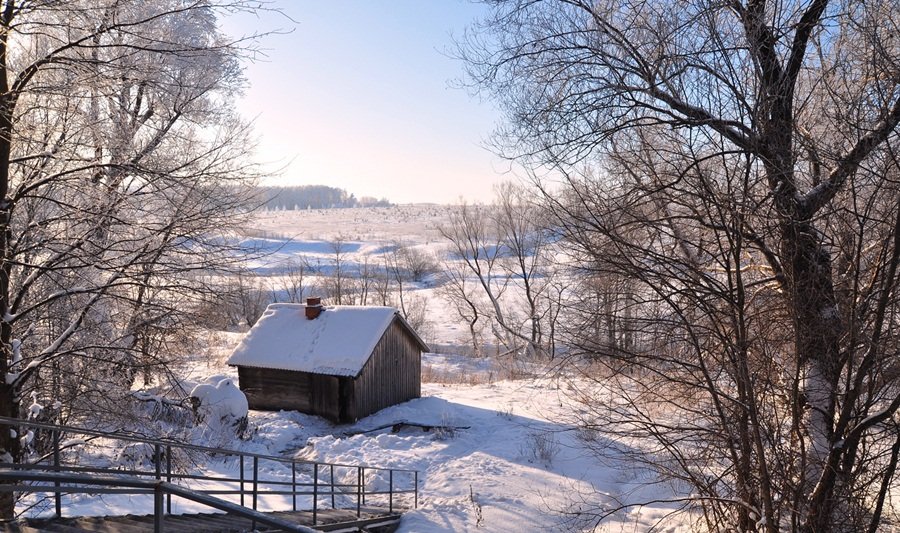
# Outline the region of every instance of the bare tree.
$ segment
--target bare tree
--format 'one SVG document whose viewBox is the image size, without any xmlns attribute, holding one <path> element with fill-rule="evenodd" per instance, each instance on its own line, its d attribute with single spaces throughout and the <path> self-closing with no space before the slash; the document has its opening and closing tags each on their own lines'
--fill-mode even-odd
<svg viewBox="0 0 900 533">
<path fill-rule="evenodd" d="M 484 343 L 482 333 L 484 325 L 481 319 L 480 309 L 483 304 L 477 299 L 479 293 L 473 283 L 469 281 L 469 270 L 453 258 L 444 261 L 437 291 L 444 300 L 448 301 L 460 319 L 466 323 L 473 354 L 477 357 L 484 355 L 483 350 Z"/>
<path fill-rule="evenodd" d="M 898 384 L 893 365 L 899 242 L 894 151 L 900 119 L 900 51 L 896 39 L 898 9 L 890 1 L 781 3 L 755 0 L 718 3 L 508 0 L 495 2 L 496 11 L 464 49 L 474 80 L 506 106 L 511 121 L 498 146 L 536 170 L 549 168 L 564 178 L 560 195 L 544 188 L 575 255 L 599 274 L 625 276 L 634 287 L 633 352 L 627 358 L 658 378 L 655 389 L 630 379 L 616 383 L 626 399 L 616 411 L 626 427 L 661 444 L 654 462 L 666 475 L 687 481 L 696 496 L 681 500 L 699 509 L 712 529 L 827 531 L 877 531 L 887 511 L 885 495 L 895 486 Z M 587 353 L 603 347 L 582 334 L 572 340 Z M 601 166 L 601 173 L 581 172 L 592 165 Z"/>
<path fill-rule="evenodd" d="M 449 261 L 459 261 L 465 268 L 461 271 L 449 271 L 454 275 L 471 277 L 478 288 L 479 294 L 485 298 L 487 303 L 484 310 L 481 314 L 491 319 L 490 326 L 495 337 L 505 348 L 507 352 L 517 352 L 519 344 L 515 329 L 507 323 L 505 308 L 500 301 L 509 284 L 509 278 L 503 272 L 500 266 L 503 250 L 500 237 L 491 221 L 487 208 L 462 203 L 458 208 L 450 212 L 449 222 L 439 228 L 440 235 L 449 242 Z M 450 285 L 458 290 L 449 292 L 470 307 L 475 301 L 467 290 L 464 282 L 460 279 Z M 471 332 L 477 317 L 473 315 L 473 319 L 470 325 Z"/>
<path fill-rule="evenodd" d="M 304 291 L 306 288 L 306 277 L 311 269 L 307 259 L 303 257 L 293 259 L 285 265 L 284 276 L 284 289 L 288 302 L 293 303 L 300 303 L 304 302 Z"/>
<path fill-rule="evenodd" d="M 427 277 L 433 274 L 437 271 L 437 265 L 435 259 L 429 252 L 409 245 L 402 242 L 395 242 L 393 246 L 398 259 L 397 266 L 402 268 L 411 281 L 416 282 L 422 282 Z"/>
<path fill-rule="evenodd" d="M 260 287 L 258 276 L 245 270 L 240 270 L 230 277 L 230 285 L 224 286 L 228 302 L 233 325 L 249 328 L 256 324 L 270 302 L 269 293 Z"/>
<path fill-rule="evenodd" d="M 391 283 L 392 279 L 387 266 L 388 260 L 385 256 L 387 252 L 382 253 L 378 264 L 373 273 L 373 283 L 371 287 L 374 294 L 374 300 L 377 305 L 389 306 L 391 301 L 392 285 Z"/>
<path fill-rule="evenodd" d="M 550 354 L 548 347 L 552 342 L 543 329 L 547 324 L 551 309 L 547 289 L 556 269 L 549 260 L 550 244 L 548 229 L 541 224 L 545 216 L 523 187 L 508 182 L 497 188 L 495 202 L 488 206 L 474 206 L 463 204 L 451 212 L 449 223 L 438 230 L 450 244 L 449 255 L 445 261 L 442 294 L 451 302 L 468 325 L 473 343 L 477 343 L 476 324 L 480 317 L 484 317 L 494 336 L 508 352 L 539 356 Z"/>
<path fill-rule="evenodd" d="M 339 305 L 346 304 L 350 304 L 353 297 L 350 285 L 352 285 L 349 267 L 347 260 L 347 256 L 349 252 L 349 246 L 345 238 L 339 236 L 329 242 L 329 246 L 332 252 L 331 261 L 331 271 L 324 281 L 325 296 L 335 304 Z"/>
<path fill-rule="evenodd" d="M 549 230 L 540 223 L 547 218 L 532 199 L 530 193 L 522 186 L 507 182 L 497 187 L 492 219 L 499 235 L 503 251 L 503 257 L 500 264 L 519 290 L 507 292 L 520 295 L 527 316 L 521 322 L 526 323 L 529 330 L 525 336 L 520 329 L 514 333 L 526 343 L 526 353 L 541 356 L 549 353 L 546 333 L 543 329 L 551 309 L 547 299 L 547 288 L 553 277 L 554 269 L 548 257 L 550 249 Z"/>
<path fill-rule="evenodd" d="M 359 298 L 357 298 L 359 305 L 368 305 L 370 297 L 370 293 L 374 291 L 374 285 L 377 283 L 378 273 L 377 265 L 373 262 L 368 254 L 363 254 L 358 265 L 357 286 L 356 292 Z"/>
</svg>

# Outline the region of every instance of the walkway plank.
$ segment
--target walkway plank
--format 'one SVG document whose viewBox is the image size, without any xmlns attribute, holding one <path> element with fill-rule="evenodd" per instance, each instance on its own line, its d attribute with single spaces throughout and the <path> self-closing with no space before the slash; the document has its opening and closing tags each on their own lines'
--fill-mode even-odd
<svg viewBox="0 0 900 533">
<path fill-rule="evenodd" d="M 13 522 L 0 524 L 0 533 L 83 533 L 87 532 L 100 533 L 153 533 L 153 515 L 127 515 L 123 516 L 89 517 L 79 517 L 56 519 L 26 519 Z M 322 531 L 343 530 L 353 530 L 354 524 L 361 530 L 368 524 L 381 523 L 393 523 L 393 527 L 388 526 L 380 531 L 392 531 L 399 522 L 400 513 L 388 513 L 385 509 L 371 508 L 364 508 L 358 518 L 355 511 L 336 509 L 325 509 L 317 511 L 317 524 L 312 525 L 312 511 L 287 511 L 266 513 L 267 515 L 301 525 L 305 525 Z M 164 531 L 183 533 L 245 533 L 252 530 L 251 520 L 219 513 L 200 513 L 187 515 L 169 515 L 164 518 Z M 257 531 L 276 531 L 258 525 Z"/>
</svg>

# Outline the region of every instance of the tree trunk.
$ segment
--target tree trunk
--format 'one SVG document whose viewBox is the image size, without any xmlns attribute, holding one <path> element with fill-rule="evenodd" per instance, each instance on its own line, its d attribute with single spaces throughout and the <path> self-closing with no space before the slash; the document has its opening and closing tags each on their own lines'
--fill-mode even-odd
<svg viewBox="0 0 900 533">
<path fill-rule="evenodd" d="M 829 530 L 834 505 L 835 471 L 825 468 L 834 438 L 834 416 L 836 405 L 836 392 L 842 366 L 839 344 L 843 328 L 836 304 L 830 255 L 821 245 L 811 221 L 800 221 L 785 225 L 783 235 L 785 263 L 789 268 L 790 293 L 795 332 L 795 350 L 802 373 L 801 391 L 806 404 L 805 423 L 809 441 L 804 493 L 811 497 L 815 485 L 825 482 L 822 505 L 810 501 L 806 512 L 805 527 L 807 531 L 823 532 Z"/>
<path fill-rule="evenodd" d="M 14 102 L 13 97 L 10 93 L 7 64 L 7 36 L 11 21 L 13 2 L 7 2 L 3 15 L 3 35 L 0 39 L 0 315 L 0 385 L 0 415 L 14 418 L 19 416 L 15 385 L 7 383 L 6 377 L 12 370 L 13 355 L 11 350 L 12 326 L 8 320 L 10 312 L 10 279 L 12 266 L 9 260 L 9 249 L 11 233 L 10 223 L 12 206 L 9 197 L 9 189 L 10 161 L 13 125 L 12 121 Z M 13 436 L 11 428 L 0 428 L 0 452 L 4 460 L 18 461 L 20 453 L 18 438 Z M 0 519 L 13 519 L 15 512 L 15 495 L 11 492 L 0 492 Z"/>
</svg>

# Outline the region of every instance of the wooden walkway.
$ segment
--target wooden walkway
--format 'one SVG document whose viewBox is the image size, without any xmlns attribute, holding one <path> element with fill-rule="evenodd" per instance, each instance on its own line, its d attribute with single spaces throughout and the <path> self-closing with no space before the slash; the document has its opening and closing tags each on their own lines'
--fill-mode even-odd
<svg viewBox="0 0 900 533">
<path fill-rule="evenodd" d="M 104 517 L 84 517 L 53 519 L 29 519 L 8 523 L 0 523 L 0 533 L 37 533 L 41 532 L 76 533 L 94 532 L 111 533 L 152 533 L 154 529 L 154 515 L 127 515 Z M 320 531 L 356 531 L 376 533 L 389 533 L 395 531 L 400 519 L 400 514 L 389 514 L 384 510 L 364 508 L 359 518 L 355 511 L 330 509 L 318 510 L 317 523 L 313 527 L 312 512 L 306 511 L 267 513 L 268 515 L 311 527 Z M 222 514 L 205 513 L 188 515 L 172 515 L 164 517 L 164 531 L 182 533 L 242 533 L 254 531 L 251 520 Z M 278 531 L 257 524 L 256 531 Z"/>
</svg>

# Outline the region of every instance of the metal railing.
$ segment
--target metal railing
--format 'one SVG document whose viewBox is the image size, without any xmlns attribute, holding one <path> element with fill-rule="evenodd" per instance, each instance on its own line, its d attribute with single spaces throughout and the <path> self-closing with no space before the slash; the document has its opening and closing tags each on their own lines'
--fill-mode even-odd
<svg viewBox="0 0 900 533">
<path fill-rule="evenodd" d="M 0 481 L 9 483 L 36 482 L 52 482 L 54 485 L 13 484 L 0 486 L 6 490 L 34 491 L 49 490 L 63 490 L 67 492 L 80 492 L 85 486 L 100 487 L 117 487 L 121 490 L 128 490 L 128 494 L 154 494 L 154 531 L 162 532 L 165 513 L 163 509 L 163 497 L 174 495 L 238 516 L 252 520 L 254 524 L 259 523 L 291 532 L 302 533 L 316 533 L 315 529 L 293 523 L 233 504 L 233 503 L 163 481 L 157 481 L 53 472 L 38 473 L 32 472 L 18 472 L 10 470 L 0 470 Z M 80 486 L 72 489 L 66 485 L 76 483 Z M 93 488 L 95 492 L 103 489 Z"/>
<path fill-rule="evenodd" d="M 262 499 L 271 496 L 289 496 L 292 510 L 311 511 L 313 525 L 317 525 L 319 509 L 355 509 L 357 517 L 361 517 L 363 508 L 375 508 L 392 514 L 401 508 L 418 507 L 418 471 L 413 470 L 302 460 L 220 448 L 192 445 L 166 439 L 155 439 L 129 433 L 101 431 L 0 417 L 0 428 L 8 427 L 21 433 L 25 429 L 49 433 L 51 450 L 33 462 L 0 463 L 0 491 L 43 493 L 52 495 L 56 517 L 62 517 L 62 499 L 65 494 L 77 493 L 100 494 L 154 494 L 154 515 L 172 514 L 172 495 L 233 513 L 238 508 L 256 513 Z M 90 444 L 99 443 L 109 446 L 117 441 L 152 447 L 152 468 L 87 466 L 66 460 Z M 238 476 L 199 474 L 173 468 L 173 456 L 176 452 L 202 454 L 223 459 L 231 458 L 237 461 Z M 212 482 L 219 487 L 208 489 L 184 486 Z M 277 475 L 261 475 L 261 466 L 273 467 Z M 201 496 L 219 502 L 220 506 L 200 501 Z"/>
</svg>

